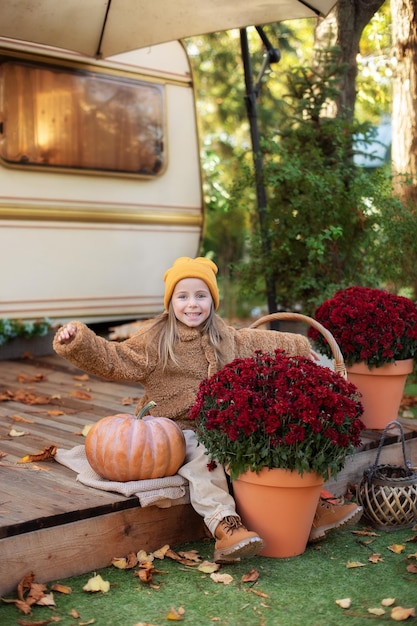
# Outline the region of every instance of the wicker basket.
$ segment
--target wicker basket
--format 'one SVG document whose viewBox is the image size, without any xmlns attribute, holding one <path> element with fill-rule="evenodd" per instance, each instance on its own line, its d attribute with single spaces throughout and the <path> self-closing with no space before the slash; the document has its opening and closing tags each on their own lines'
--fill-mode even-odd
<svg viewBox="0 0 417 626">
<path fill-rule="evenodd" d="M 266 315 L 260 318 L 251 324 L 248 328 L 256 328 L 267 323 L 274 321 L 287 320 L 304 322 L 316 328 L 326 339 L 331 349 L 334 360 L 334 370 L 346 379 L 347 377 L 346 369 L 341 351 L 333 335 L 321 324 L 312 318 L 302 314 L 287 312 L 280 312 Z"/>
<path fill-rule="evenodd" d="M 397 421 L 391 421 L 387 425 L 382 434 L 378 449 L 375 463 L 365 470 L 363 477 L 357 488 L 357 503 L 363 506 L 364 516 L 372 525 L 381 530 L 392 531 L 413 526 L 417 521 L 417 474 L 406 459 L 404 435 L 401 423 Z M 396 466 L 388 464 L 378 464 L 383 444 L 388 430 L 395 426 L 400 429 L 404 466 Z"/>
</svg>

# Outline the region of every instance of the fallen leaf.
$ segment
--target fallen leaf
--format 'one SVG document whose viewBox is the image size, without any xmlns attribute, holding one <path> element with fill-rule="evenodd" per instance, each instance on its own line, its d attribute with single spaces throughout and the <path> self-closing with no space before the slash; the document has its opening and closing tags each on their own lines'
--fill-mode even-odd
<svg viewBox="0 0 417 626">
<path fill-rule="evenodd" d="M 134 573 L 134 576 L 138 577 L 143 583 L 148 584 L 152 583 L 153 579 L 153 568 L 151 567 L 149 568 L 143 568 Z"/>
<path fill-rule="evenodd" d="M 44 374 L 40 373 L 35 374 L 37 375 L 33 375 L 19 374 L 16 376 L 16 380 L 20 383 L 34 383 L 41 382 L 45 380 L 47 380 Z"/>
<path fill-rule="evenodd" d="M 219 564 L 207 561 L 203 561 L 202 563 L 198 565 L 197 570 L 207 574 L 215 572 L 219 570 L 221 566 Z"/>
<path fill-rule="evenodd" d="M 86 437 L 88 433 L 91 429 L 93 425 L 94 424 L 88 424 L 84 426 L 81 432 L 82 436 Z"/>
<path fill-rule="evenodd" d="M 171 547 L 167 544 L 157 550 L 152 553 L 153 556 L 158 559 L 164 559 L 166 554 L 170 548 Z"/>
<path fill-rule="evenodd" d="M 61 583 L 56 583 L 51 587 L 51 591 L 53 591 L 65 594 L 67 595 L 72 593 L 72 589 L 70 586 L 59 584 Z"/>
<path fill-rule="evenodd" d="M 13 428 L 9 431 L 8 435 L 12 437 L 20 437 L 25 435 L 28 434 L 27 432 L 23 431 L 19 431 Z"/>
<path fill-rule="evenodd" d="M 351 598 L 346 598 L 342 599 L 339 599 L 334 602 L 339 606 L 344 609 L 347 609 L 351 607 L 351 602 L 352 604 Z"/>
<path fill-rule="evenodd" d="M 47 413 L 47 415 L 53 417 L 57 417 L 65 414 L 63 411 L 59 410 L 48 410 Z"/>
<path fill-rule="evenodd" d="M 373 553 L 368 559 L 369 562 L 374 563 L 383 562 L 384 560 L 379 553 Z"/>
<path fill-rule="evenodd" d="M 258 580 L 259 578 L 259 573 L 256 569 L 252 569 L 248 573 L 243 575 L 241 579 L 243 583 L 250 582 L 254 582 Z"/>
<path fill-rule="evenodd" d="M 50 403 L 50 396 L 37 396 L 34 394 L 24 390 L 17 390 L 16 392 L 11 394 L 11 397 L 9 397 L 9 400 L 14 400 L 14 401 L 29 405 L 33 405 L 48 404 Z"/>
<path fill-rule="evenodd" d="M 389 550 L 397 554 L 399 554 L 403 552 L 405 548 L 406 547 L 402 544 L 393 544 L 389 546 L 388 545 L 388 550 Z"/>
<path fill-rule="evenodd" d="M 391 606 L 395 603 L 396 599 L 394 598 L 385 598 L 381 601 L 381 605 L 387 607 Z"/>
<path fill-rule="evenodd" d="M 256 595 L 264 598 L 268 598 L 269 596 L 265 593 L 259 590 L 254 588 L 250 588 L 248 591 L 255 594 Z"/>
<path fill-rule="evenodd" d="M 88 580 L 85 586 L 84 584 L 83 590 L 87 592 L 100 592 L 107 593 L 110 588 L 110 584 L 108 581 L 104 581 L 102 577 L 98 574 Z"/>
<path fill-rule="evenodd" d="M 18 460 L 17 462 L 20 463 L 36 462 L 53 460 L 55 457 L 57 449 L 56 446 L 50 446 L 45 448 L 40 452 L 35 454 L 27 455 Z"/>
<path fill-rule="evenodd" d="M 90 378 L 88 374 L 82 374 L 80 375 L 74 375 L 73 378 L 74 380 L 81 381 L 86 381 L 90 380 Z"/>
<path fill-rule="evenodd" d="M 360 562 L 354 561 L 348 561 L 347 565 L 345 566 L 348 568 L 354 568 L 366 566 L 366 565 Z"/>
<path fill-rule="evenodd" d="M 71 398 L 72 397 L 82 400 L 91 400 L 92 398 L 93 397 L 89 394 L 85 392 L 78 390 L 74 390 L 76 391 L 73 391 L 69 394 Z"/>
<path fill-rule="evenodd" d="M 56 606 L 55 603 L 53 593 L 51 592 L 52 593 L 44 594 L 36 603 L 37 605 L 42 606 L 47 606 L 49 607 Z"/>
<path fill-rule="evenodd" d="M 408 565 L 407 564 L 406 571 L 412 574 L 417 574 L 417 564 L 413 563 L 412 563 Z"/>
<path fill-rule="evenodd" d="M 365 536 L 378 537 L 379 535 L 373 531 L 363 530 L 355 530 L 350 532 L 352 532 L 352 534 L 360 536 Z"/>
<path fill-rule="evenodd" d="M 415 609 L 413 608 L 406 608 L 399 606 L 398 607 L 394 607 L 391 611 L 391 619 L 395 620 L 396 621 L 404 621 L 410 617 L 415 617 Z"/>
<path fill-rule="evenodd" d="M 370 614 L 378 616 L 381 616 L 385 614 L 385 610 L 381 608 L 369 608 L 368 611 Z"/>
<path fill-rule="evenodd" d="M 172 607 L 171 608 L 166 617 L 167 620 L 176 621 L 180 621 L 184 619 L 185 610 L 181 606 L 178 610 Z"/>
<path fill-rule="evenodd" d="M 16 414 L 11 416 L 12 421 L 17 422 L 29 423 L 31 424 L 35 423 L 34 420 L 33 420 Z"/>
<path fill-rule="evenodd" d="M 214 582 L 218 583 L 222 583 L 226 585 L 230 584 L 233 580 L 232 576 L 228 574 L 221 574 L 213 573 L 209 576 Z"/>
<path fill-rule="evenodd" d="M 180 551 L 178 554 L 185 559 L 189 561 L 200 562 L 201 562 L 201 558 L 197 550 L 191 550 L 189 551 Z"/>
<path fill-rule="evenodd" d="M 149 554 L 145 552 L 147 551 L 141 550 L 136 554 L 137 560 L 140 563 L 152 562 L 154 559 L 154 558 L 153 554 Z"/>
<path fill-rule="evenodd" d="M 80 617 L 80 615 L 76 609 L 71 609 L 71 612 L 70 610 L 69 615 L 75 619 L 79 619 Z"/>
<path fill-rule="evenodd" d="M 136 566 L 138 562 L 136 554 L 132 552 L 127 555 L 127 568 L 130 569 Z"/>
</svg>

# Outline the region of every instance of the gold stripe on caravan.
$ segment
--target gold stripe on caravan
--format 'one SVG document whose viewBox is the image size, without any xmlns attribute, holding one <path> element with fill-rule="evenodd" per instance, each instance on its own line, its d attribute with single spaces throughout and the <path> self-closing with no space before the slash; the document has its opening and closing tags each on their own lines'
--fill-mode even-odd
<svg viewBox="0 0 417 626">
<path fill-rule="evenodd" d="M 201 207 L 168 207 L 165 211 L 160 208 L 144 207 L 109 206 L 103 207 L 79 206 L 75 207 L 63 206 L 46 207 L 42 206 L 0 206 L 0 220 L 16 220 L 70 222 L 111 223 L 128 224 L 139 224 L 200 227 L 203 223 L 203 214 Z"/>
</svg>

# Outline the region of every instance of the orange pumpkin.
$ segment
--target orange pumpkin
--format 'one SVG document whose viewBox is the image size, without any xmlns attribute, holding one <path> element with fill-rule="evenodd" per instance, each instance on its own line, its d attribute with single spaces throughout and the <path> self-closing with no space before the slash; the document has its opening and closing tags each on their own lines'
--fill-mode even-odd
<svg viewBox="0 0 417 626">
<path fill-rule="evenodd" d="M 86 437 L 85 446 L 86 456 L 91 466 L 97 474 L 106 479 L 121 482 L 159 478 L 174 475 L 184 462 L 186 446 L 183 432 L 175 422 L 165 417 L 143 416 L 148 409 L 156 405 L 150 401 L 137 416 L 128 414 L 118 414 L 102 418 L 92 426 Z"/>
</svg>

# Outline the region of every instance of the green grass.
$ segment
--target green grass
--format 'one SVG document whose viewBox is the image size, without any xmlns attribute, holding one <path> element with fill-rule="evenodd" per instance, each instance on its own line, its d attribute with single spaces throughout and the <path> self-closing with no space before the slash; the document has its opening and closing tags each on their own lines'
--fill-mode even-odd
<svg viewBox="0 0 417 626">
<path fill-rule="evenodd" d="M 54 593 L 55 609 L 33 606 L 32 615 L 24 616 L 11 604 L 0 603 L 0 625 L 5 626 L 57 618 L 62 626 L 78 626 L 91 622 L 99 626 L 132 626 L 143 624 L 160 626 L 169 623 L 167 616 L 171 608 L 184 608 L 183 623 L 192 626 L 337 626 L 344 624 L 355 626 L 392 622 L 389 607 L 384 616 L 374 616 L 367 612 L 369 608 L 380 607 L 383 598 L 396 598 L 396 605 L 417 610 L 417 575 L 406 570 L 407 565 L 417 565 L 417 528 L 387 532 L 377 531 L 377 537 L 355 535 L 350 528 L 335 533 L 319 544 L 308 546 L 304 554 L 290 559 L 278 559 L 256 557 L 235 565 L 223 566 L 219 572 L 232 575 L 233 581 L 228 585 L 214 582 L 209 576 L 192 567 L 187 567 L 167 558 L 155 561 L 155 567 L 165 573 L 154 574 L 153 581 L 159 588 L 154 590 L 133 575 L 134 570 L 120 570 L 111 566 L 97 572 L 111 585 L 108 593 L 87 593 L 82 589 L 93 573 L 59 581 L 70 586 L 73 592 L 69 595 Z M 212 559 L 213 541 L 205 541 L 176 547 L 176 551 L 195 549 L 203 559 Z M 240 578 L 252 569 L 259 571 L 259 579 L 254 583 L 243 583 Z M 336 604 L 336 600 L 349 597 L 352 601 L 350 609 L 342 609 Z M 388 549 L 393 544 L 402 544 L 405 550 L 399 555 Z M 380 554 L 382 560 L 372 564 L 368 559 L 374 553 Z M 348 562 L 361 562 L 363 567 L 347 568 Z M 74 609 L 80 614 L 78 620 L 69 614 Z M 417 617 L 410 617 L 406 623 L 417 624 Z M 366 526 L 360 525 L 353 528 L 363 530 Z"/>
</svg>

